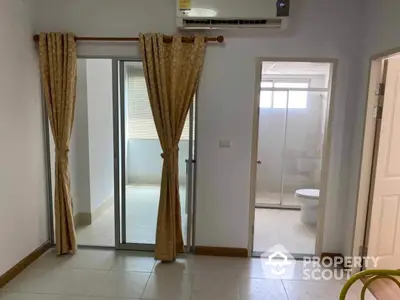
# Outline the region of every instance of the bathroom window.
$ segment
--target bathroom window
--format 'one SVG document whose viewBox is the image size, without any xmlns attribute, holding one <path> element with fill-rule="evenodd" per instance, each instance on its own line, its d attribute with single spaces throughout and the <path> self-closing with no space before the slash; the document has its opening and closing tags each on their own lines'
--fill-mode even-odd
<svg viewBox="0 0 400 300">
<path fill-rule="evenodd" d="M 288 108 L 293 109 L 303 109 L 307 108 L 308 91 L 290 90 L 293 89 L 309 89 L 309 81 L 299 81 L 277 80 L 269 80 L 267 81 L 261 81 L 261 89 L 266 88 L 272 90 L 262 90 L 260 93 L 260 108 L 274 108 L 279 109 L 286 108 L 287 93 L 289 93 L 288 101 L 289 99 Z M 283 91 L 281 90 L 275 91 L 272 89 L 288 89 L 288 91 Z"/>
</svg>

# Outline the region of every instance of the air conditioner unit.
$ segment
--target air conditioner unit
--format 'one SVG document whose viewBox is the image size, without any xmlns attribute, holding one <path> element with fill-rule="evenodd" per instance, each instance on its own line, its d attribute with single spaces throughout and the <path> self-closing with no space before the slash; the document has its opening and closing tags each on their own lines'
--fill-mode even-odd
<svg viewBox="0 0 400 300">
<path fill-rule="evenodd" d="M 290 0 L 177 0 L 177 27 L 180 29 L 219 29 L 242 28 L 257 28 L 284 29 L 288 26 L 290 7 Z"/>
</svg>

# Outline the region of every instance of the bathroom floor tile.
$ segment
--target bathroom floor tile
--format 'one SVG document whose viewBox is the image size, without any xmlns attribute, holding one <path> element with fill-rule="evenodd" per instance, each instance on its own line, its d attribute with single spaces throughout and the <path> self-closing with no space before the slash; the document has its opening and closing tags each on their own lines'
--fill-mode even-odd
<svg viewBox="0 0 400 300">
<path fill-rule="evenodd" d="M 281 245 L 286 249 L 288 253 L 307 254 L 315 254 L 316 230 L 316 226 L 310 226 L 302 223 L 300 219 L 301 211 L 293 210 L 284 210 L 272 209 L 258 208 L 255 210 L 254 237 L 254 251 L 261 252 L 269 252 L 270 249 L 277 245 Z"/>
</svg>

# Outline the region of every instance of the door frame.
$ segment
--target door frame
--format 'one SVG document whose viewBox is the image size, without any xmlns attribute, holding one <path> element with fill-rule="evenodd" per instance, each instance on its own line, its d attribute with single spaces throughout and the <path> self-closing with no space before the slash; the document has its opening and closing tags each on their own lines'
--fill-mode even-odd
<svg viewBox="0 0 400 300">
<path fill-rule="evenodd" d="M 372 204 L 372 196 L 371 191 L 375 174 L 374 170 L 375 156 L 375 148 L 379 142 L 379 128 L 380 124 L 373 116 L 379 98 L 375 93 L 377 84 L 381 83 L 383 78 L 382 67 L 383 61 L 392 56 L 400 53 L 400 46 L 377 54 L 370 57 L 368 76 L 367 95 L 367 101 L 364 116 L 364 124 L 360 166 L 359 173 L 359 182 L 357 192 L 357 199 L 355 215 L 355 222 L 353 230 L 352 249 L 352 256 L 355 257 L 365 255 L 368 239 L 368 230 L 370 215 L 370 211 Z M 361 270 L 356 268 L 351 272 L 355 273 Z"/>
<path fill-rule="evenodd" d="M 317 232 L 315 248 L 315 256 L 321 256 L 322 252 L 325 217 L 327 189 L 327 185 L 329 177 L 329 168 L 333 114 L 335 102 L 336 79 L 338 59 L 332 58 L 293 57 L 258 57 L 255 62 L 255 77 L 253 121 L 253 129 L 251 159 L 250 182 L 249 232 L 248 249 L 248 255 L 252 257 L 254 244 L 254 231 L 256 200 L 256 187 L 257 167 L 258 145 L 259 115 L 259 108 L 262 73 L 262 62 L 268 61 L 281 62 L 300 62 L 323 63 L 329 63 L 331 66 L 326 113 L 325 134 L 323 144 L 321 176 L 321 183 L 317 225 Z"/>
</svg>

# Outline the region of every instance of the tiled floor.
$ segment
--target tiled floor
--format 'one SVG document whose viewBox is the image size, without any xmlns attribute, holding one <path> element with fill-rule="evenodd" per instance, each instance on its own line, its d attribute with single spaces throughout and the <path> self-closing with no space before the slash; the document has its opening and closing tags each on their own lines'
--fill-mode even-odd
<svg viewBox="0 0 400 300">
<path fill-rule="evenodd" d="M 269 209 L 257 208 L 255 212 L 254 241 L 254 251 L 261 252 L 267 252 L 276 245 L 282 245 L 289 253 L 306 254 L 315 254 L 315 249 L 316 235 L 317 231 L 316 226 L 311 226 L 303 224 L 300 219 L 300 211 L 292 210 Z"/>
<path fill-rule="evenodd" d="M 159 195 L 160 190 L 159 186 L 153 185 L 135 185 L 126 187 L 126 239 L 128 243 L 150 244 L 154 244 L 155 240 L 156 226 L 158 209 Z M 79 245 L 102 246 L 115 246 L 114 230 L 115 226 L 114 221 L 114 206 L 112 206 L 89 226 L 77 228 L 77 240 Z M 186 200 L 186 186 L 181 185 L 180 188 L 180 194 L 182 218 L 183 239 L 186 240 L 186 231 L 187 215 L 185 214 Z"/>
<path fill-rule="evenodd" d="M 265 265 L 266 260 L 258 259 L 223 258 L 185 255 L 174 263 L 163 264 L 155 263 L 150 253 L 116 252 L 109 250 L 79 250 L 75 256 L 56 257 L 52 249 L 0 291 L 0 299 L 5 300 L 103 300 L 132 299 L 175 300 L 338 300 L 344 280 L 304 280 L 301 264 L 292 262 L 288 269 L 293 272 L 280 276 L 272 274 L 270 266 Z M 351 289 L 347 299 L 352 300 L 359 299 L 360 284 Z M 368 295 L 368 299 L 375 299 Z"/>
<path fill-rule="evenodd" d="M 269 209 L 256 209 L 255 220 L 254 243 L 254 250 L 260 252 L 264 252 L 277 244 L 281 244 L 291 253 L 314 254 L 316 234 L 316 228 L 304 225 L 300 220 L 300 211 Z M 126 191 L 127 199 L 126 209 L 127 211 L 127 242 L 135 243 L 154 244 L 155 238 L 159 191 L 159 186 L 128 186 Z M 79 245 L 110 246 L 114 246 L 115 242 L 114 237 L 114 207 L 110 207 L 100 218 L 96 220 L 89 226 L 77 228 L 77 239 Z M 185 186 L 180 187 L 182 218 L 183 236 L 186 240 L 186 228 L 187 216 L 185 212 L 186 199 Z"/>
</svg>

